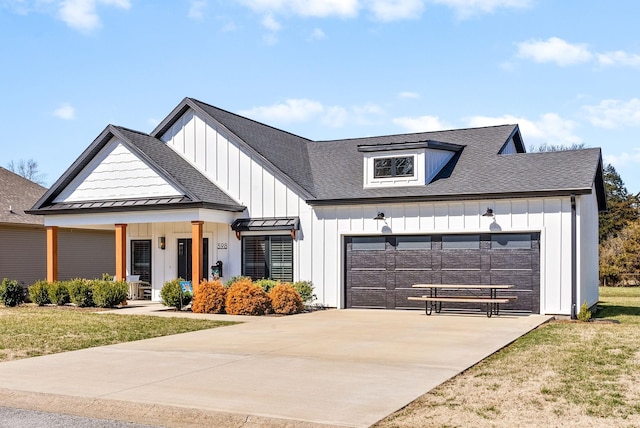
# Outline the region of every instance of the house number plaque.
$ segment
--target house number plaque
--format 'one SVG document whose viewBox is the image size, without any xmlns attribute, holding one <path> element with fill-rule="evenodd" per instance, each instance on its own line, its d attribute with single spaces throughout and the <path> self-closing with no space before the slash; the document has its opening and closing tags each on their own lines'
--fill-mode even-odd
<svg viewBox="0 0 640 428">
<path fill-rule="evenodd" d="M 227 249 L 227 243 L 223 243 L 219 242 L 218 244 L 217 242 L 217 249 Z"/>
</svg>

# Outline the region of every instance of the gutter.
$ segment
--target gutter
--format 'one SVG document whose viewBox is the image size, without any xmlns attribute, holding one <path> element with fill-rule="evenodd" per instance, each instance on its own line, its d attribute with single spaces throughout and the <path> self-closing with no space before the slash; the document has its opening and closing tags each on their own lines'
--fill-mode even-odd
<svg viewBox="0 0 640 428">
<path fill-rule="evenodd" d="M 577 216 L 576 197 L 575 193 L 570 195 L 571 201 L 571 279 L 571 319 L 573 320 L 577 319 Z"/>
</svg>

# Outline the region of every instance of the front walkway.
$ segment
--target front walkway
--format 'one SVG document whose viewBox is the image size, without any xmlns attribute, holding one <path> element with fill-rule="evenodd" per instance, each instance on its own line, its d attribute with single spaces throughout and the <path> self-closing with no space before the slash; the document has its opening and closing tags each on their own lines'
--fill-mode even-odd
<svg viewBox="0 0 640 428">
<path fill-rule="evenodd" d="M 254 417 L 343 426 L 365 427 L 395 411 L 549 319 L 545 316 L 503 316 L 488 318 L 484 315 L 443 314 L 427 316 L 421 311 L 327 310 L 294 316 L 253 318 L 247 323 L 214 329 L 59 354 L 0 363 L 0 397 L 28 393 L 45 393 L 49 400 L 62 396 L 106 403 L 128 402 L 134 404 L 140 415 L 153 406 L 172 406 L 204 412 L 212 411 L 249 418 Z M 120 310 L 119 313 L 150 312 L 159 306 L 149 304 Z M 127 420 L 146 422 L 132 417 Z"/>
</svg>

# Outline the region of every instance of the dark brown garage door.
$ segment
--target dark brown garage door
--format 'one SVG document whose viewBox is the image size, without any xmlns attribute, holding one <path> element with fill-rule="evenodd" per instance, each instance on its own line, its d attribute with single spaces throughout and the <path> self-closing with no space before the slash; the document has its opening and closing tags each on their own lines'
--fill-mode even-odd
<svg viewBox="0 0 640 428">
<path fill-rule="evenodd" d="M 347 308 L 374 308 L 393 309 L 424 308 L 423 302 L 409 301 L 406 297 L 423 295 L 425 291 L 411 288 L 414 283 L 453 284 L 512 284 L 516 286 L 507 293 L 518 297 L 513 303 L 503 306 L 501 310 L 538 313 L 540 293 L 540 268 L 539 233 L 501 233 L 500 234 L 446 235 L 382 236 L 355 236 L 345 237 L 345 292 Z"/>
</svg>

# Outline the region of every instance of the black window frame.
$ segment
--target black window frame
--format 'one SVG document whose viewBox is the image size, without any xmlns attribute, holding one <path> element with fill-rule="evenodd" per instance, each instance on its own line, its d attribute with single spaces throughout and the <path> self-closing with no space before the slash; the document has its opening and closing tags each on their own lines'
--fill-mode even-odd
<svg viewBox="0 0 640 428">
<path fill-rule="evenodd" d="M 153 250 L 152 240 L 150 239 L 132 239 L 130 242 L 131 251 L 130 264 L 130 269 L 131 275 L 139 275 L 139 280 L 151 283 L 152 279 Z M 137 247 L 140 246 L 148 247 L 148 254 L 149 258 L 148 263 L 148 268 L 146 272 L 144 271 L 140 272 L 142 271 L 138 270 L 144 267 L 139 266 L 140 262 L 136 263 L 136 255 L 138 251 Z"/>
<path fill-rule="evenodd" d="M 374 170 L 374 179 L 402 177 L 413 177 L 415 174 L 415 155 L 409 155 L 407 156 L 390 157 L 378 158 L 374 158 L 373 162 Z M 399 173 L 400 163 L 404 160 L 408 160 L 410 163 L 410 173 Z M 382 173 L 381 170 L 388 170 L 389 172 Z M 389 165 L 378 165 L 383 162 Z"/>
<path fill-rule="evenodd" d="M 242 252 L 241 259 L 241 269 L 242 275 L 250 277 L 254 280 L 258 280 L 263 278 L 283 281 L 284 282 L 293 282 L 294 278 L 294 259 L 293 238 L 289 235 L 243 235 L 241 245 Z M 279 269 L 275 267 L 274 258 L 277 255 L 274 243 L 290 246 L 284 249 L 290 253 L 284 256 L 289 259 L 285 261 L 279 260 L 280 263 L 291 264 L 287 267 Z M 262 254 L 255 254 L 252 258 L 253 263 L 258 265 L 248 270 L 247 259 L 250 248 L 247 248 L 249 240 L 255 241 L 258 245 L 262 241 Z M 263 263 L 262 268 L 260 266 L 260 255 Z M 261 271 L 264 275 L 255 275 Z M 283 270 L 288 270 L 288 273 L 283 274 Z"/>
</svg>

